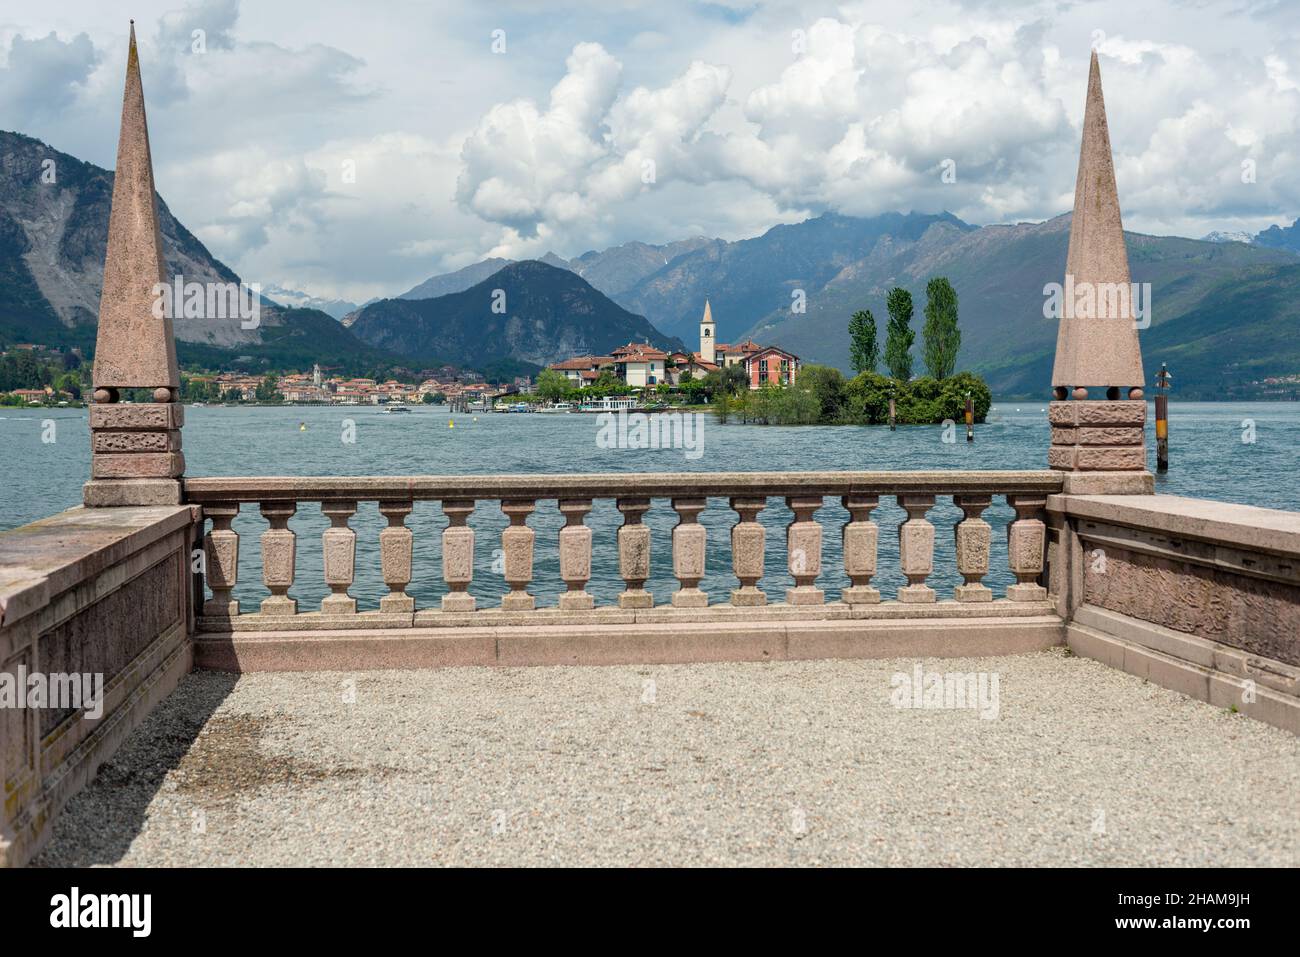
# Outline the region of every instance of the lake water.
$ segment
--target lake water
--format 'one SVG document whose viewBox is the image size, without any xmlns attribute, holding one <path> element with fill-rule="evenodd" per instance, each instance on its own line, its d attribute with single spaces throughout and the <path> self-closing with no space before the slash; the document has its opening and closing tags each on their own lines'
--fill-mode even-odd
<svg viewBox="0 0 1300 957">
<path fill-rule="evenodd" d="M 704 422 L 702 454 L 693 459 L 680 450 L 603 449 L 597 445 L 598 418 L 590 415 L 451 414 L 444 408 L 418 407 L 409 415 L 387 415 L 372 407 L 187 407 L 184 441 L 188 475 L 362 475 L 587 472 L 1044 468 L 1049 437 L 1045 403 L 996 404 L 971 446 L 958 426 L 955 442 L 944 442 L 943 427 L 763 427 Z M 1157 492 L 1300 511 L 1300 405 L 1279 403 L 1173 403 L 1171 410 L 1171 473 L 1157 479 Z M 90 462 L 86 409 L 0 409 L 0 529 L 11 528 L 78 504 Z M 441 597 L 440 531 L 447 525 L 436 502 L 418 502 L 407 523 L 415 532 L 415 580 L 409 590 L 424 608 Z M 298 578 L 292 593 L 303 611 L 315 609 L 324 594 L 320 534 L 329 524 L 315 503 L 302 503 L 290 525 L 298 534 Z M 622 519 L 612 500 L 597 501 L 587 522 L 595 531 L 592 591 L 599 603 L 612 603 L 621 589 L 614 534 Z M 361 504 L 350 525 L 357 531 L 357 581 L 352 590 L 362 608 L 374 608 L 386 590 L 379 575 L 377 532 L 385 523 L 373 502 Z M 501 531 L 508 523 L 495 503 L 484 502 L 470 520 L 478 534 L 474 593 L 482 606 L 495 605 L 506 586 L 492 566 Z M 737 515 L 718 499 L 700 516 L 709 533 L 708 576 L 701 586 L 719 603 L 737 583 L 730 573 L 729 530 Z M 534 594 L 547 606 L 562 589 L 554 541 L 563 521 L 553 502 L 540 502 L 529 523 L 537 532 Z M 250 611 L 267 593 L 261 584 L 258 536 L 266 527 L 255 505 L 246 505 L 234 527 L 241 533 L 240 583 L 236 595 Z M 653 534 L 651 589 L 662 604 L 677 585 L 671 573 L 670 532 L 677 519 L 668 502 L 656 500 L 645 518 Z M 792 516 L 781 500 L 773 499 L 759 517 L 768 529 L 767 576 L 760 585 L 776 600 L 791 582 L 785 567 L 784 528 Z M 936 573 L 929 582 L 946 598 L 957 583 L 951 530 L 961 512 L 942 498 L 928 516 L 936 527 Z M 890 499 L 872 514 L 881 527 L 878 585 L 888 598 L 904 581 L 898 568 L 896 526 L 905 516 Z M 825 528 L 822 586 L 832 600 L 843 583 L 838 531 L 848 516 L 834 499 L 816 515 Z M 1000 499 L 984 515 L 997 530 L 987 583 L 998 592 L 1013 579 L 1006 571 L 1005 525 L 1012 512 Z M 347 420 L 354 426 L 355 442 L 344 442 Z M 1152 471 L 1155 443 L 1148 428 Z"/>
</svg>

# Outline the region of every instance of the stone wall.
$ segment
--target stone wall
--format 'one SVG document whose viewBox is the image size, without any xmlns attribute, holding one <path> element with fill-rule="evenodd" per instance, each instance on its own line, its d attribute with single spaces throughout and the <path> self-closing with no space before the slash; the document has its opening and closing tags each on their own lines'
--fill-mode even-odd
<svg viewBox="0 0 1300 957">
<path fill-rule="evenodd" d="M 21 865 L 39 851 L 62 804 L 83 787 L 156 703 L 166 696 L 192 667 L 194 577 L 190 571 L 199 510 L 184 506 L 105 509 L 76 508 L 0 535 L 0 678 L 13 690 L 22 676 L 83 675 L 102 676 L 102 715 L 97 718 L 53 700 L 40 707 L 0 707 L 0 781 L 4 803 L 0 811 L 0 865 Z"/>
<path fill-rule="evenodd" d="M 1053 533 L 1053 572 L 1059 612 L 1068 619 L 1067 640 L 1074 650 L 1221 706 L 1238 710 L 1300 734 L 1300 514 L 1171 496 L 1098 496 L 1060 495 L 1048 499 Z"/>
</svg>

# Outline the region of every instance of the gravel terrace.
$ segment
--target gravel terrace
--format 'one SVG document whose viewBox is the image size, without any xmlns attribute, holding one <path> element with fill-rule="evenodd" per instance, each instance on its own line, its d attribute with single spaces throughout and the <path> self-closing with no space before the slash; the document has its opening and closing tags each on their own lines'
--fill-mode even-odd
<svg viewBox="0 0 1300 957">
<path fill-rule="evenodd" d="M 890 676 L 913 673 L 915 660 L 501 669 L 311 674 L 190 674 L 62 814 L 37 865 L 1281 865 L 1300 865 L 1300 738 L 1057 650 L 1020 657 L 925 661 L 926 671 L 996 673 L 998 714 L 985 720 L 975 710 L 894 708 Z"/>
</svg>

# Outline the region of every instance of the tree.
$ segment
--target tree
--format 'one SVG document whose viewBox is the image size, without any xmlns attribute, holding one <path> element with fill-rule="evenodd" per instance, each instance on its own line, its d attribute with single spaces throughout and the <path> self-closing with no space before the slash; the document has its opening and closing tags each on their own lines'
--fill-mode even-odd
<svg viewBox="0 0 1300 957">
<path fill-rule="evenodd" d="M 703 380 L 705 384 L 713 394 L 720 394 L 733 395 L 748 389 L 749 383 L 743 367 L 737 364 L 723 366 L 707 373 Z"/>
<path fill-rule="evenodd" d="M 73 400 L 79 400 L 81 397 L 81 383 L 79 377 L 74 373 L 65 373 L 58 380 L 55 386 L 56 391 L 67 392 Z"/>
<path fill-rule="evenodd" d="M 790 389 L 812 394 L 816 400 L 814 420 L 826 424 L 839 421 L 844 399 L 845 382 L 842 373 L 836 368 L 820 365 L 810 364 L 801 367 L 796 383 Z M 803 415 L 803 409 L 800 405 L 794 414 L 798 417 Z"/>
<path fill-rule="evenodd" d="M 550 369 L 545 369 L 539 373 L 536 380 L 535 387 L 536 394 L 546 401 L 554 401 L 564 398 L 568 393 L 570 389 L 569 381 L 563 373 Z"/>
<path fill-rule="evenodd" d="M 948 279 L 944 277 L 935 277 L 929 281 L 926 288 L 927 301 L 924 312 L 926 319 L 923 329 L 925 363 L 930 374 L 940 382 L 953 374 L 962 336 L 958 326 L 958 302 L 956 293 Z"/>
<path fill-rule="evenodd" d="M 875 372 L 879 360 L 879 353 L 876 324 L 873 314 L 868 310 L 859 310 L 851 317 L 848 328 L 851 341 L 850 355 L 852 367 L 857 374 L 866 371 Z"/>
<path fill-rule="evenodd" d="M 277 376 L 273 373 L 268 373 L 255 389 L 255 397 L 258 402 L 277 402 L 282 401 L 283 397 L 279 392 L 277 388 L 278 381 Z"/>
<path fill-rule="evenodd" d="M 889 315 L 884 361 L 886 366 L 893 377 L 904 383 L 911 379 L 912 359 L 910 351 L 915 338 L 915 333 L 911 328 L 913 313 L 912 297 L 908 291 L 900 287 L 894 287 L 887 296 L 887 308 Z"/>
<path fill-rule="evenodd" d="M 602 366 L 591 388 L 603 393 L 609 393 L 619 389 L 624 385 L 623 381 L 617 377 L 612 367 L 606 367 Z"/>
</svg>

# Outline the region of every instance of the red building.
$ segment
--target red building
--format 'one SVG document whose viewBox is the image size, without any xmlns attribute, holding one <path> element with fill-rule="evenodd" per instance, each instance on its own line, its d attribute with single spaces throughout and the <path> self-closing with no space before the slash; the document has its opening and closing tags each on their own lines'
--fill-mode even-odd
<svg viewBox="0 0 1300 957">
<path fill-rule="evenodd" d="M 800 361 L 798 357 L 775 346 L 769 346 L 746 354 L 743 361 L 751 389 L 759 389 L 763 384 L 786 385 L 796 382 Z"/>
<path fill-rule="evenodd" d="M 799 357 L 776 346 L 762 346 L 749 339 L 736 345 L 716 342 L 716 326 L 712 316 L 710 303 L 706 300 L 700 327 L 701 350 L 693 355 L 697 361 L 719 367 L 742 366 L 751 389 L 759 389 L 763 384 L 790 385 L 796 381 L 800 364 Z"/>
</svg>

